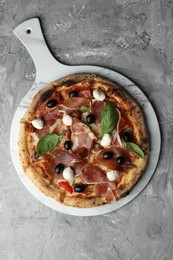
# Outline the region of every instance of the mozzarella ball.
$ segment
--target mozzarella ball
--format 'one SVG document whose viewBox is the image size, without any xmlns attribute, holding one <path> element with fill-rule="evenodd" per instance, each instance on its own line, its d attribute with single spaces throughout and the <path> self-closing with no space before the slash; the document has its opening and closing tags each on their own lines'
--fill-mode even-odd
<svg viewBox="0 0 173 260">
<path fill-rule="evenodd" d="M 103 91 L 99 89 L 96 89 L 93 91 L 93 95 L 95 99 L 99 101 L 103 101 L 106 97 L 105 93 Z"/>
<path fill-rule="evenodd" d="M 31 122 L 33 126 L 37 129 L 43 129 L 44 125 L 44 121 L 41 119 L 34 119 L 36 120 L 32 120 L 32 122 Z"/>
<path fill-rule="evenodd" d="M 74 171 L 70 168 L 72 167 L 68 167 L 64 169 L 63 174 L 64 179 L 69 180 L 73 180 L 74 178 Z"/>
<path fill-rule="evenodd" d="M 72 117 L 68 115 L 64 115 L 62 119 L 63 123 L 67 126 L 71 126 L 73 122 L 73 118 Z"/>
<path fill-rule="evenodd" d="M 104 134 L 104 135 L 101 141 L 101 145 L 104 147 L 109 146 L 112 140 L 112 138 L 110 134 Z"/>
<path fill-rule="evenodd" d="M 111 170 L 107 172 L 107 177 L 110 181 L 114 181 L 119 177 L 119 173 L 115 170 Z"/>
</svg>

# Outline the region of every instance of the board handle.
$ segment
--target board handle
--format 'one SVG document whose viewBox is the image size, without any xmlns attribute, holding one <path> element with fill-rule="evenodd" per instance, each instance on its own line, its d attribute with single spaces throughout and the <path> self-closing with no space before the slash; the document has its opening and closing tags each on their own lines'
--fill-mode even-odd
<svg viewBox="0 0 173 260">
<path fill-rule="evenodd" d="M 60 63 L 53 57 L 48 48 L 44 38 L 43 35 L 40 23 L 38 18 L 33 18 L 22 23 L 15 28 L 13 32 L 24 45 L 30 54 L 35 64 L 36 68 L 36 77 L 35 82 L 47 82 L 48 78 L 52 78 L 55 73 L 55 69 L 57 69 L 57 74 L 67 66 Z M 52 73 L 51 67 L 52 68 L 54 68 Z M 53 73 L 53 75 L 50 74 Z"/>
</svg>

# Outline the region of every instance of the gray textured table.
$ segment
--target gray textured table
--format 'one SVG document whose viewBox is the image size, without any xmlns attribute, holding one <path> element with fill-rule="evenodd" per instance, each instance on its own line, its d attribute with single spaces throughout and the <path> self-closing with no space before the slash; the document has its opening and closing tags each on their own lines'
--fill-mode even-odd
<svg viewBox="0 0 173 260">
<path fill-rule="evenodd" d="M 0 138 L 1 152 L 0 161 L 1 165 L 0 172 L 0 260 L 26 260 L 83 259 L 91 260 L 95 259 L 104 260 L 173 260 L 173 165 L 172 161 L 173 143 L 173 17 L 173 0 L 167 0 L 135 0 L 81 1 L 77 0 L 69 1 L 65 0 L 53 1 L 43 0 L 38 1 L 0 0 L 0 105 L 1 133 Z M 126 206 L 112 213 L 94 217 L 73 217 L 56 212 L 43 205 L 32 196 L 23 185 L 17 175 L 11 160 L 9 145 L 10 125 L 15 111 L 22 98 L 32 85 L 35 77 L 35 69 L 31 58 L 23 46 L 11 32 L 20 23 L 32 17 L 40 17 L 42 23 L 44 34 L 52 52 L 57 59 L 67 64 L 92 64 L 104 66 L 120 72 L 131 79 L 141 88 L 151 101 L 156 111 L 160 123 L 162 134 L 162 151 L 158 166 L 151 181 L 141 194 Z"/>
</svg>

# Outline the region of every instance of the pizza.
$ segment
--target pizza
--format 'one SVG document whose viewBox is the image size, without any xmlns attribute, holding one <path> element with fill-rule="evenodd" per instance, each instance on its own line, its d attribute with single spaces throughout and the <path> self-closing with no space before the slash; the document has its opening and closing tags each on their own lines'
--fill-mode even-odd
<svg viewBox="0 0 173 260">
<path fill-rule="evenodd" d="M 81 208 L 85 208 L 94 207 L 115 202 L 128 194 L 143 175 L 146 169 L 149 157 L 149 137 L 144 116 L 140 107 L 134 99 L 121 87 L 114 82 L 108 80 L 98 75 L 85 73 L 83 74 L 73 74 L 54 81 L 37 93 L 31 102 L 29 107 L 20 122 L 20 130 L 18 144 L 20 160 L 25 173 L 41 192 L 64 205 Z"/>
</svg>

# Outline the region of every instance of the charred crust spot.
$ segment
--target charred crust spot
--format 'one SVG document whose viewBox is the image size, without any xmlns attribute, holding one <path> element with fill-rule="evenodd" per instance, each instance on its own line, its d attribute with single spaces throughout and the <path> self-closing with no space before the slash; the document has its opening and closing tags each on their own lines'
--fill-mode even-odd
<svg viewBox="0 0 173 260">
<path fill-rule="evenodd" d="M 45 92 L 41 95 L 41 99 L 40 97 L 41 102 L 45 102 L 53 93 L 54 92 L 54 88 L 53 88 L 51 89 L 50 89 Z"/>
<path fill-rule="evenodd" d="M 130 191 L 127 191 L 127 193 L 126 191 L 122 197 L 125 197 L 129 195 L 130 193 Z"/>
<path fill-rule="evenodd" d="M 148 139 L 147 138 L 143 138 L 142 141 L 142 142 L 144 145 L 148 143 Z"/>
<path fill-rule="evenodd" d="M 75 84 L 76 83 L 75 80 L 69 80 L 62 82 L 61 86 L 64 86 L 69 87 Z"/>
<path fill-rule="evenodd" d="M 119 188 L 120 191 L 123 191 L 125 187 L 125 185 L 120 185 Z"/>
</svg>

